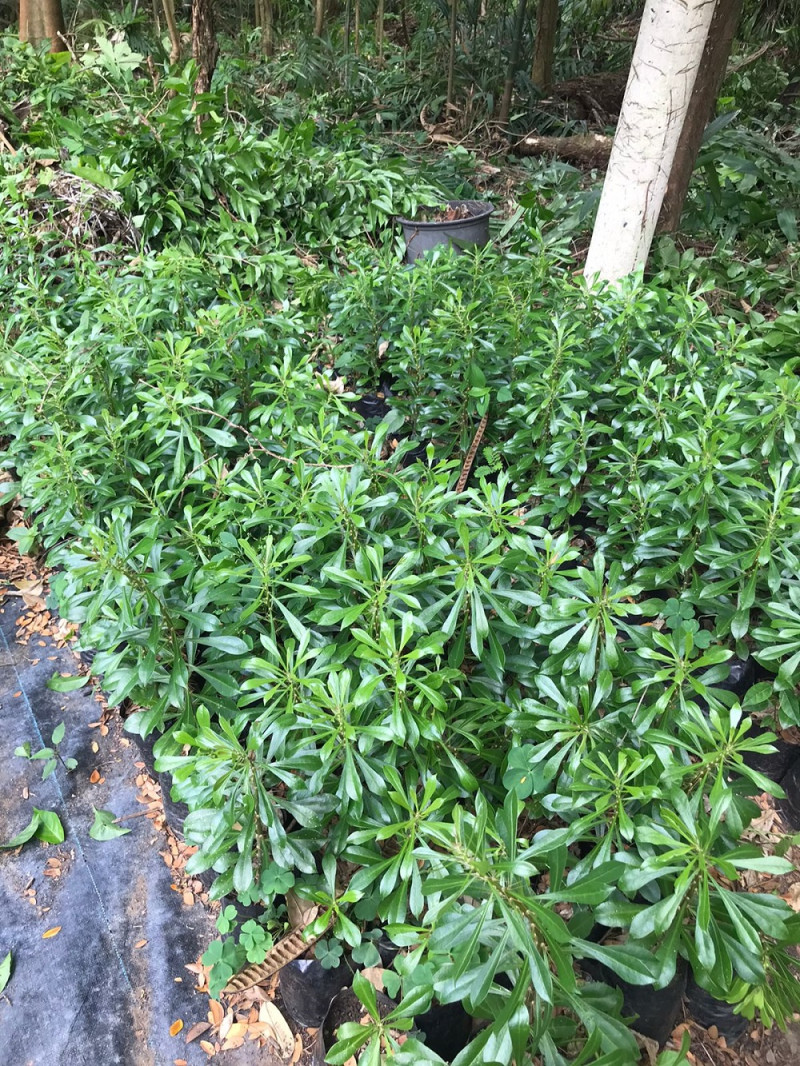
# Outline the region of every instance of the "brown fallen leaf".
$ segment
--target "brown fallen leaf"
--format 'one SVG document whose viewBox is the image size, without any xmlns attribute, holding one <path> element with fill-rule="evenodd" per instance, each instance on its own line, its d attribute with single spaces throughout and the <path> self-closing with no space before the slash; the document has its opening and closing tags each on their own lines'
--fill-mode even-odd
<svg viewBox="0 0 800 1066">
<path fill-rule="evenodd" d="M 187 1032 L 185 1040 L 187 1044 L 192 1042 L 204 1033 L 211 1027 L 209 1022 L 205 1021 L 201 1021 L 194 1024 Z"/>
<path fill-rule="evenodd" d="M 385 992 L 384 985 L 383 975 L 385 971 L 384 967 L 378 965 L 363 969 L 362 976 L 368 980 L 378 992 Z"/>
<path fill-rule="evenodd" d="M 219 1026 L 219 1039 L 222 1041 L 226 1040 L 229 1032 L 233 1025 L 234 1019 L 232 1010 L 229 1010 L 226 1014 Z"/>
<path fill-rule="evenodd" d="M 182 892 L 182 900 L 184 905 L 189 906 L 193 906 L 195 899 L 193 893 L 187 889 Z"/>
<path fill-rule="evenodd" d="M 242 1036 L 233 1037 L 229 1035 L 223 1043 L 221 1050 L 226 1051 L 236 1049 L 244 1045 L 244 1037 Z"/>
<path fill-rule="evenodd" d="M 299 1060 L 303 1051 L 303 1042 L 300 1033 L 295 1034 L 295 1047 L 290 1061 L 289 1066 L 294 1066 Z"/>
<path fill-rule="evenodd" d="M 173 1059 L 173 1066 L 188 1066 L 186 1059 Z"/>
<path fill-rule="evenodd" d="M 262 1003 L 259 1012 L 259 1020 L 268 1024 L 272 1029 L 279 1052 L 284 1059 L 289 1058 L 294 1050 L 294 1036 L 285 1019 L 273 1002 Z"/>
<path fill-rule="evenodd" d="M 225 1013 L 221 1005 L 218 1000 L 209 1000 L 209 1017 L 213 1025 L 218 1028 L 224 1019 Z"/>
<path fill-rule="evenodd" d="M 146 939 L 142 939 L 137 942 L 134 946 L 135 949 L 140 949 L 145 946 L 148 942 Z"/>
<path fill-rule="evenodd" d="M 57 926 L 49 929 L 42 934 L 42 939 L 48 939 L 56 936 L 61 931 L 62 927 L 61 926 Z"/>
<path fill-rule="evenodd" d="M 199 1045 L 208 1056 L 212 1057 L 216 1054 L 215 1049 L 213 1044 L 206 1040 L 200 1040 Z"/>
<path fill-rule="evenodd" d="M 183 1028 L 183 1021 L 179 1019 L 173 1022 L 169 1028 L 169 1033 L 171 1037 L 175 1037 L 180 1033 Z"/>
<path fill-rule="evenodd" d="M 99 782 L 101 776 L 98 770 L 94 769 L 90 775 L 90 783 L 95 784 Z"/>
</svg>

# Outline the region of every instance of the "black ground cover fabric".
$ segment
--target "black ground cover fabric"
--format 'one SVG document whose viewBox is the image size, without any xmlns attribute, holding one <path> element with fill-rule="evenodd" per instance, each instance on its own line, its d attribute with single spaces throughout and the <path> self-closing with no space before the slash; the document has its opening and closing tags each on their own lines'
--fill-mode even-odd
<svg viewBox="0 0 800 1066">
<path fill-rule="evenodd" d="M 185 1045 L 185 1031 L 207 1014 L 207 999 L 193 990 L 193 978 L 184 965 L 195 960 L 215 934 L 212 918 L 201 905 L 185 906 L 179 893 L 172 890 L 170 872 L 159 855 L 165 839 L 148 818 L 136 817 L 124 822 L 131 833 L 103 843 L 89 838 L 95 807 L 111 809 L 117 817 L 143 811 L 136 801 L 136 748 L 126 742 L 116 721 L 105 738 L 88 725 L 101 714 L 90 687 L 62 695 L 45 687 L 55 671 L 77 673 L 77 661 L 68 649 L 14 644 L 17 605 L 6 600 L 0 607 L 0 841 L 8 841 L 28 823 L 34 807 L 58 812 L 67 835 L 61 846 L 30 841 L 19 851 L 0 851 L 0 958 L 12 951 L 13 974 L 0 1003 L 0 1063 L 5 1066 L 169 1066 L 178 1058 L 192 1065 L 208 1061 L 197 1044 Z M 61 766 L 45 781 L 40 780 L 44 763 L 13 756 L 14 748 L 28 741 L 34 752 L 49 744 L 53 729 L 63 720 L 66 727 L 60 753 L 77 759 L 78 767 L 68 775 Z M 62 872 L 59 878 L 44 877 L 45 863 L 51 855 L 61 860 Z M 243 1063 L 251 1057 L 235 1052 L 218 1057 L 220 1062 Z M 169 1026 L 181 1018 L 184 1032 L 171 1038 Z M 60 925 L 59 934 L 43 940 L 44 932 Z M 95 767 L 106 781 L 90 784 Z"/>
</svg>

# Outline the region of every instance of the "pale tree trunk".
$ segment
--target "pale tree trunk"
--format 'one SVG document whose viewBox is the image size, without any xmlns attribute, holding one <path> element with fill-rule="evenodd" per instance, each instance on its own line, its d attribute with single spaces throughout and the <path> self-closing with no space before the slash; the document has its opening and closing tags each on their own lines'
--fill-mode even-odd
<svg viewBox="0 0 800 1066">
<path fill-rule="evenodd" d="M 707 122 L 711 121 L 719 91 L 725 76 L 727 63 L 743 6 L 743 0 L 718 0 L 711 24 L 701 64 L 677 149 L 661 211 L 658 227 L 659 231 L 674 232 L 678 229 L 684 204 Z"/>
<path fill-rule="evenodd" d="M 536 34 L 531 74 L 531 80 L 543 93 L 547 91 L 552 83 L 553 73 L 553 63 L 558 22 L 558 0 L 539 0 L 537 11 Z"/>
<path fill-rule="evenodd" d="M 584 273 L 588 281 L 618 280 L 643 265 L 647 257 L 700 64 L 715 6 L 714 0 L 647 0 L 641 23 Z"/>
<path fill-rule="evenodd" d="M 66 32 L 61 0 L 20 0 L 19 13 L 19 38 L 21 42 L 28 42 L 37 46 L 49 40 L 51 53 L 67 51 L 65 40 Z"/>
<path fill-rule="evenodd" d="M 314 36 L 321 37 L 324 30 L 326 0 L 315 0 L 315 5 L 314 10 L 315 14 L 314 27 Z"/>
<path fill-rule="evenodd" d="M 162 5 L 167 26 L 171 46 L 169 59 L 171 64 L 175 64 L 180 60 L 181 52 L 181 46 L 180 35 L 178 31 L 174 6 L 174 0 L 162 0 Z"/>
<path fill-rule="evenodd" d="M 527 0 L 518 0 L 518 5 L 514 28 L 514 34 L 499 116 L 499 123 L 504 126 L 509 122 L 510 109 L 513 92 L 514 81 L 518 66 L 527 4 Z"/>
<path fill-rule="evenodd" d="M 209 92 L 219 50 L 214 29 L 212 0 L 192 0 L 192 55 L 198 67 L 198 72 L 194 86 L 195 93 L 199 94 Z"/>
<path fill-rule="evenodd" d="M 360 53 L 360 0 L 355 0 L 354 9 L 354 52 L 357 57 Z"/>
</svg>

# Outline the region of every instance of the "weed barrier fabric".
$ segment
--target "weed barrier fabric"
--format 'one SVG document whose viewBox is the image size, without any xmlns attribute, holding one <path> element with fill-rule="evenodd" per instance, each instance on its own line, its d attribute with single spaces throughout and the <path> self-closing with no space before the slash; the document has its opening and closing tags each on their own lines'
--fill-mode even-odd
<svg viewBox="0 0 800 1066">
<path fill-rule="evenodd" d="M 15 644 L 15 622 L 21 611 L 6 600 L 0 610 L 0 840 L 7 841 L 29 823 L 33 807 L 57 812 L 67 835 L 62 845 L 45 845 L 33 839 L 17 850 L 0 851 L 0 957 L 12 951 L 13 973 L 0 1003 L 0 1060 L 4 1066 L 166 1066 L 181 1058 L 191 1066 L 208 1061 L 197 1044 L 184 1044 L 187 1030 L 207 1015 L 207 999 L 193 990 L 194 981 L 184 964 L 195 961 L 215 934 L 213 922 L 200 903 L 188 908 L 171 888 L 171 874 L 159 854 L 165 841 L 149 819 L 140 816 L 121 823 L 131 832 L 105 843 L 89 838 L 95 807 L 122 816 L 143 811 L 136 799 L 136 746 L 123 746 L 118 722 L 111 723 L 106 738 L 88 724 L 101 716 L 90 686 L 64 695 L 49 690 L 46 682 L 57 672 L 77 674 L 77 662 L 68 650 Z M 14 749 L 28 741 L 33 753 L 48 745 L 54 728 L 63 720 L 66 728 L 59 752 L 78 761 L 77 769 L 67 775 L 62 765 L 45 781 L 40 780 L 44 763 L 14 756 Z M 233 1065 L 256 1060 L 248 1047 L 222 1057 Z M 60 877 L 43 876 L 49 858 L 60 860 Z M 182 1034 L 170 1037 L 169 1028 L 177 1019 L 183 1022 Z M 105 781 L 92 785 L 89 777 L 97 767 Z M 276 1062 L 261 1051 L 259 1063 Z M 45 932 L 58 927 L 61 931 L 44 939 Z"/>
</svg>

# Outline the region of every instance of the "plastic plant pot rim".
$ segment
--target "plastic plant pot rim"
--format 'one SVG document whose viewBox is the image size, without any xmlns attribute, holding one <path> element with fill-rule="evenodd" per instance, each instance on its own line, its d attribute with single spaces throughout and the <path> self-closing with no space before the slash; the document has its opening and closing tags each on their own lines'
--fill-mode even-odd
<svg viewBox="0 0 800 1066">
<path fill-rule="evenodd" d="M 397 221 L 403 226 L 420 230 L 441 230 L 450 227 L 467 227 L 478 224 L 494 212 L 494 205 L 484 201 L 468 200 L 445 201 L 448 207 L 456 207 L 465 206 L 470 209 L 470 215 L 466 218 L 432 221 L 427 221 L 403 218 L 398 216 Z"/>
</svg>

